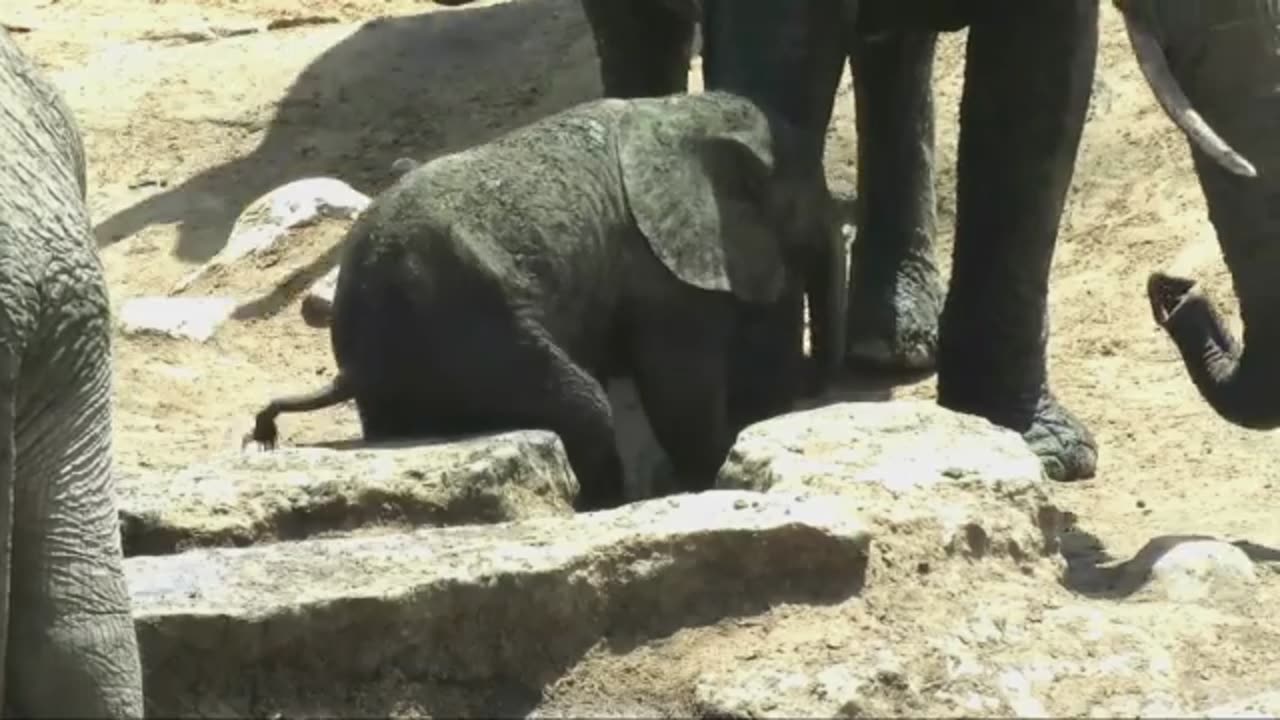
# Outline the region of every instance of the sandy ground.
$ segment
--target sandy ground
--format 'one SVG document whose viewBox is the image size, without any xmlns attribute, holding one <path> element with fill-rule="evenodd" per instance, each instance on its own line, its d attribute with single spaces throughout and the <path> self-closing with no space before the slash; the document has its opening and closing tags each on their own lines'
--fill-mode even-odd
<svg viewBox="0 0 1280 720">
<path fill-rule="evenodd" d="M 372 194 L 391 182 L 390 162 L 403 155 L 426 158 L 474 143 L 557 109 L 600 95 L 592 42 L 573 0 L 480 2 L 458 9 L 408 0 L 7 0 L 0 17 L 61 88 L 79 117 L 89 157 L 90 203 L 115 304 L 136 296 L 161 294 L 220 248 L 244 205 L 290 179 L 323 174 L 340 178 Z M 1170 343 L 1152 322 L 1143 291 L 1146 274 L 1159 267 L 1193 275 L 1226 307 L 1234 301 L 1183 139 L 1159 110 L 1138 71 L 1115 12 L 1104 2 L 1104 36 L 1093 104 L 1066 210 L 1052 278 L 1051 375 L 1058 395 L 1092 427 L 1102 448 L 1097 478 L 1064 489 L 1062 500 L 1116 557 L 1128 557 L 1155 535 L 1206 533 L 1280 546 L 1276 496 L 1279 464 L 1275 433 L 1239 429 L 1218 418 L 1198 397 Z M 293 307 L 230 326 L 206 346 L 117 337 L 117 458 L 124 466 L 178 467 L 237 443 L 254 408 L 275 392 L 312 388 L 332 370 L 327 333 L 304 326 Z M 937 66 L 939 104 L 940 206 L 945 250 L 949 252 L 962 34 L 946 38 Z M 831 132 L 828 169 L 835 190 L 851 192 L 855 175 L 852 101 L 846 81 Z M 283 442 L 300 443 L 351 437 L 359 429 L 350 407 L 282 421 Z M 894 389 L 897 396 L 932 396 L 933 379 Z"/>
</svg>

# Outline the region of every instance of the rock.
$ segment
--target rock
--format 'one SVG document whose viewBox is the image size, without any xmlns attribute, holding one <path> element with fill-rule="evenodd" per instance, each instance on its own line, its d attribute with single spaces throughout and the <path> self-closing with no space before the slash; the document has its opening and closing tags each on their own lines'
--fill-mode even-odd
<svg viewBox="0 0 1280 720">
<path fill-rule="evenodd" d="M 1280 717 L 1280 691 L 1273 690 L 1243 699 L 1220 704 L 1202 712 L 1194 714 L 1198 717 L 1215 718 L 1256 718 L 1260 719 Z"/>
<path fill-rule="evenodd" d="M 790 492 L 802 487 L 822 487 L 843 491 L 850 483 L 878 487 L 892 494 L 945 485 L 974 484 L 1017 487 L 1041 485 L 1042 466 L 1019 435 L 976 416 L 949 411 L 930 401 L 899 400 L 886 402 L 847 402 L 779 416 L 751 426 L 742 431 L 720 474 L 719 485 L 764 491 L 785 486 Z"/>
<path fill-rule="evenodd" d="M 321 218 L 353 219 L 370 203 L 370 198 L 337 179 L 320 177 L 297 180 L 276 188 L 251 203 L 238 218 L 225 247 L 208 262 L 183 279 L 172 289 L 171 294 L 177 294 L 185 290 L 212 268 L 228 265 L 246 256 L 271 248 L 292 228 L 312 223 Z"/>
<path fill-rule="evenodd" d="M 702 717 L 764 718 L 819 718 L 887 717 L 901 714 L 913 705 L 912 691 L 899 663 L 890 653 L 884 652 L 878 662 L 838 664 L 814 671 L 778 663 L 756 663 L 725 673 L 709 673 L 699 678 L 695 691 L 695 703 Z"/>
<path fill-rule="evenodd" d="M 123 540 L 126 555 L 171 553 L 194 547 L 227 546 L 302 538 L 336 531 L 393 526 L 490 523 L 546 516 L 570 516 L 578 487 L 557 436 L 547 431 L 527 431 L 410 445 L 363 446 L 355 449 L 285 448 L 263 453 L 234 453 L 171 475 L 121 475 L 119 485 Z"/>
<path fill-rule="evenodd" d="M 178 339 L 192 340 L 201 343 L 208 341 L 235 310 L 236 301 L 228 298 L 206 297 L 142 297 L 129 299 L 122 304 L 119 313 L 119 322 L 122 332 L 127 335 L 154 335 Z"/>
<path fill-rule="evenodd" d="M 1152 553 L 1158 554 L 1158 558 L 1151 564 L 1147 589 L 1169 600 L 1180 602 L 1196 602 L 1223 595 L 1244 596 L 1258 582 L 1253 562 L 1243 550 L 1229 543 L 1204 538 L 1185 542 L 1175 542 L 1162 548 L 1156 540 L 1139 552 L 1137 558 L 1143 558 Z M 1146 564 L 1139 560 L 1128 565 L 1140 571 Z"/>
<path fill-rule="evenodd" d="M 343 714 L 341 703 L 355 687 L 388 676 L 435 680 L 458 686 L 507 686 L 535 694 L 602 639 L 629 644 L 728 617 L 756 614 L 781 603 L 836 602 L 859 594 L 865 580 L 869 537 L 862 524 L 837 500 L 736 492 L 713 492 L 647 501 L 611 511 L 492 525 L 421 529 L 404 534 L 311 540 L 240 549 L 203 549 L 175 555 L 132 557 L 125 562 L 148 684 L 149 713 L 191 715 L 212 708 L 241 715 L 258 714 L 262 697 L 284 705 L 293 696 L 336 698 L 321 714 Z"/>
<path fill-rule="evenodd" d="M 145 31 L 141 36 L 142 40 L 155 41 L 180 41 L 189 43 L 210 41 L 265 31 L 268 25 L 265 21 L 253 19 L 231 24 L 212 24 L 202 21 L 195 23 L 189 23 L 184 27 Z"/>
<path fill-rule="evenodd" d="M 336 266 L 312 284 L 303 299 L 300 307 L 302 318 L 307 325 L 317 328 L 327 327 L 331 323 L 333 298 L 340 268 Z"/>
<path fill-rule="evenodd" d="M 867 520 L 892 528 L 903 548 L 921 562 L 936 551 L 968 557 L 1005 556 L 1021 562 L 1056 555 L 1063 514 L 1050 500 L 1050 484 L 1043 476 L 1040 462 L 1017 433 L 994 425 L 980 417 L 949 411 L 930 401 L 897 401 L 879 402 L 844 402 L 773 418 L 743 429 L 717 478 L 717 488 L 839 495 L 850 499 Z"/>
</svg>

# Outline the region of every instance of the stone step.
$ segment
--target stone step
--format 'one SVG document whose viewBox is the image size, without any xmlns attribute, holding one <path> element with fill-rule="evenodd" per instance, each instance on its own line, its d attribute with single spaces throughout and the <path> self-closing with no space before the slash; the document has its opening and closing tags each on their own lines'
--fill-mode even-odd
<svg viewBox="0 0 1280 720">
<path fill-rule="evenodd" d="M 1060 568 L 1040 562 L 1058 555 L 1058 535 L 1066 520 L 1053 494 L 1053 485 L 1043 474 L 1041 462 L 1019 435 L 977 416 L 950 411 L 929 400 L 900 400 L 889 402 L 843 402 L 778 416 L 745 428 L 739 435 L 715 482 L 717 488 L 837 496 L 851 503 L 870 527 L 892 530 L 896 553 L 925 567 L 952 556 L 1010 558 L 1030 571 L 1034 565 L 1055 573 Z"/>
<path fill-rule="evenodd" d="M 202 549 L 174 555 L 132 557 L 125 562 L 146 673 L 149 714 L 254 714 L 280 711 L 330 714 L 348 712 L 345 690 L 392 675 L 487 688 L 509 686 L 536 693 L 601 640 L 630 643 L 730 617 L 753 616 L 779 603 L 837 602 L 858 594 L 864 584 L 870 539 L 861 522 L 838 499 L 728 491 L 714 491 L 638 503 L 613 511 L 490 525 L 420 529 L 403 534 L 310 540 L 238 549 Z"/>
<path fill-rule="evenodd" d="M 397 445 L 360 446 L 346 450 L 323 448 L 284 448 L 262 453 L 231 453 L 172 474 L 120 472 L 119 486 L 123 542 L 126 556 L 164 554 L 197 547 L 236 546 L 295 539 L 352 529 L 504 522 L 535 517 L 571 515 L 577 484 L 556 435 L 545 431 L 518 431 L 495 435 Z"/>
</svg>

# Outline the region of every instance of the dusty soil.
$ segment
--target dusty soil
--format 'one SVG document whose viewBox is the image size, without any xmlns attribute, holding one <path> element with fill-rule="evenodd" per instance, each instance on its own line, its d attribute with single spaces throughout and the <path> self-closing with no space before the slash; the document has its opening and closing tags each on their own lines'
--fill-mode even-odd
<svg viewBox="0 0 1280 720">
<path fill-rule="evenodd" d="M 162 294 L 223 245 L 240 210 L 257 197 L 291 179 L 316 175 L 337 176 L 370 195 L 390 183 L 392 160 L 405 155 L 424 159 L 474 143 L 553 111 L 599 95 L 592 42 L 574 0 L 486 1 L 455 9 L 412 0 L 7 0 L 0 18 L 60 87 L 79 117 L 89 157 L 90 203 L 114 300 Z M 1147 272 L 1160 267 L 1198 277 L 1224 306 L 1233 305 L 1230 288 L 1183 140 L 1159 110 L 1139 74 L 1114 11 L 1104 3 L 1104 36 L 1091 113 L 1063 223 L 1052 279 L 1051 375 L 1058 395 L 1092 427 L 1102 448 L 1097 479 L 1063 488 L 1062 501 L 1116 558 L 1126 558 L 1156 535 L 1206 533 L 1280 547 L 1276 497 L 1280 466 L 1275 434 L 1235 428 L 1217 417 L 1198 397 L 1167 338 L 1154 326 L 1142 292 Z M 117 336 L 116 458 L 125 467 L 175 468 L 238 443 L 253 409 L 271 394 L 311 388 L 331 371 L 327 333 L 303 325 L 294 300 L 230 325 L 206 346 Z M 675 686 L 684 673 L 650 659 L 673 658 L 689 669 L 719 630 L 690 630 L 623 658 L 601 658 L 575 672 L 558 692 L 589 698 L 624 679 L 630 688 Z M 949 250 L 962 35 L 947 37 L 937 65 L 943 251 Z M 832 127 L 828 168 L 835 190 L 852 192 L 854 175 L 853 103 L 845 83 Z M 346 407 L 282 421 L 283 442 L 295 444 L 347 438 L 358 432 L 354 412 Z M 1218 640 L 1233 649 L 1221 670 L 1244 681 L 1238 667 L 1266 667 L 1276 651 L 1235 632 Z M 815 626 L 781 609 L 758 633 L 795 632 L 798 648 Z M 935 388 L 931 379 L 893 389 L 898 396 L 931 396 Z M 237 280 L 210 278 L 198 295 Z M 826 644 L 856 641 L 851 627 Z M 1164 623 L 1148 617 L 1155 633 Z"/>
</svg>

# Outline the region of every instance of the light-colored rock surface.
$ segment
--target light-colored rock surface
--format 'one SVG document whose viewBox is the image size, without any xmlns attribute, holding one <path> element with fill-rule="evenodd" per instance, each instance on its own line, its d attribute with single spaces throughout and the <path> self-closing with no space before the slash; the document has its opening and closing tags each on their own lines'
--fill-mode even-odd
<svg viewBox="0 0 1280 720">
<path fill-rule="evenodd" d="M 518 431 L 499 435 L 401 445 L 347 449 L 285 448 L 259 453 L 232 453 L 172 475 L 122 473 L 120 479 L 122 530 L 126 554 L 162 554 L 195 547 L 243 545 L 366 528 L 501 522 L 538 516 L 570 516 L 578 485 L 566 461 L 560 441 L 552 432 Z"/>
<path fill-rule="evenodd" d="M 861 664 L 846 663 L 831 666 L 810 674 L 797 666 L 766 663 L 701 677 L 696 686 L 696 705 L 704 717 L 764 718 L 834 718 L 879 717 L 907 712 L 912 704 L 908 697 L 910 689 L 898 660 L 888 649 L 881 651 L 878 661 Z"/>
<path fill-rule="evenodd" d="M 1259 582 L 1258 566 L 1243 547 L 1207 536 L 1170 536 L 1153 537 L 1131 558 L 1118 562 L 1110 560 L 1104 555 L 1091 556 L 1088 551 L 1077 551 L 1074 540 L 1065 540 L 1063 546 L 1068 565 L 1065 581 L 1069 586 L 1092 596 L 1114 598 L 1137 596 L 1146 601 L 1156 600 L 1192 604 L 1232 603 L 1251 598 Z"/>
<path fill-rule="evenodd" d="M 952 412 L 927 401 L 897 400 L 884 402 L 844 402 L 784 415 L 750 426 L 741 433 L 719 474 L 717 488 L 826 494 L 847 498 L 871 522 L 910 531 L 922 544 L 915 550 L 927 555 L 939 551 L 979 557 L 992 553 L 1021 561 L 1055 552 L 1062 519 L 1039 461 L 1018 435 L 978 417 Z"/>
<path fill-rule="evenodd" d="M 176 555 L 134 557 L 125 561 L 154 712 L 207 712 L 212 707 L 247 715 L 253 700 L 280 692 L 315 698 L 386 673 L 458 683 L 513 683 L 535 688 L 551 681 L 604 637 L 659 637 L 685 625 L 758 612 L 782 602 L 833 602 L 856 595 L 864 584 L 869 536 L 857 518 L 838 503 L 787 496 L 718 492 L 650 501 L 614 511 L 496 525 L 421 530 L 407 534 L 298 542 L 242 549 L 197 550 Z"/>
<path fill-rule="evenodd" d="M 1185 602 L 1200 602 L 1220 594 L 1234 595 L 1251 592 L 1258 580 L 1253 562 L 1243 550 L 1229 543 L 1207 539 L 1178 543 L 1169 548 L 1151 565 L 1149 584 L 1150 589 L 1170 600 Z"/>
<path fill-rule="evenodd" d="M 1017 434 L 999 427 L 982 418 L 947 410 L 928 400 L 897 400 L 885 402 L 861 402 L 839 403 L 801 412 L 791 413 L 750 426 L 741 433 L 721 473 L 720 485 L 767 491 L 775 488 L 793 490 L 803 487 L 842 491 L 850 484 L 874 486 L 895 495 L 925 488 L 979 484 L 1014 488 L 1041 484 L 1042 472 L 1039 461 Z"/>
<path fill-rule="evenodd" d="M 228 265 L 247 256 L 271 248 L 293 228 L 314 222 L 322 218 L 353 219 L 369 204 L 370 198 L 350 187 L 346 182 L 332 178 L 321 177 L 296 180 L 276 188 L 251 203 L 240 215 L 225 246 L 209 261 L 189 274 L 173 287 L 171 294 L 177 294 L 189 287 L 212 268 Z"/>
<path fill-rule="evenodd" d="M 118 313 L 121 331 L 128 335 L 149 335 L 188 340 L 202 343 L 208 341 L 235 310 L 236 301 L 228 298 L 200 297 L 144 297 L 125 300 Z"/>
<path fill-rule="evenodd" d="M 1247 550 L 1205 537 L 1165 538 L 1122 563 L 1090 570 L 1091 585 L 1063 570 L 1055 535 L 1062 521 L 1044 480 L 988 427 L 910 403 L 879 404 L 879 431 L 918 421 L 917 436 L 974 447 L 954 463 L 914 461 L 915 473 L 892 473 L 900 444 L 882 439 L 857 453 L 830 440 L 842 432 L 857 436 L 858 403 L 771 420 L 793 434 L 759 442 L 768 422 L 751 430 L 755 464 L 738 476 L 768 491 L 722 490 L 648 501 L 610 512 L 570 515 L 564 487 L 530 471 L 530 456 L 540 454 L 560 478 L 572 479 L 552 434 L 532 431 L 472 440 L 480 458 L 506 457 L 505 470 L 478 470 L 454 444 L 442 464 L 415 476 L 409 449 L 352 451 L 286 450 L 244 455 L 227 475 L 195 467 L 176 479 L 125 479 L 126 510 L 146 500 L 155 519 L 252 548 L 203 548 L 126 560 L 149 681 L 149 711 L 158 715 L 645 716 L 783 717 L 952 716 L 1186 716 L 1224 704 L 1201 689 L 1207 666 L 1220 676 L 1246 642 L 1275 648 L 1280 667 L 1280 629 L 1256 624 L 1272 613 L 1249 592 L 1261 581 Z M 1258 687 L 1244 683 L 1228 692 L 1240 717 L 1266 706 Z M 488 523 L 406 529 L 413 511 L 458 511 L 440 522 Z M 520 521 L 497 523 L 469 512 L 497 506 Z M 331 523 L 304 540 L 289 533 L 315 520 Z M 350 532 L 372 517 L 377 532 Z M 418 451 L 440 462 L 441 449 Z"/>
<path fill-rule="evenodd" d="M 1207 656 L 1202 649 L 1216 641 L 1235 644 L 1253 630 L 1236 614 L 1170 603 L 1136 604 L 1091 603 L 995 572 L 978 579 L 969 593 L 952 593 L 933 585 L 934 601 L 913 598 L 910 588 L 878 586 L 873 569 L 866 589 L 855 602 L 861 614 L 813 609 L 769 623 L 767 636 L 780 639 L 742 652 L 716 670 L 700 674 L 694 687 L 696 712 L 714 717 L 1169 717 L 1202 716 L 1195 708 L 1211 669 L 1219 673 L 1231 648 Z M 1260 711 L 1275 699 L 1265 694 L 1219 707 L 1210 713 Z M 952 589 L 962 584 L 958 575 L 947 582 Z"/>
<path fill-rule="evenodd" d="M 1231 718 L 1280 718 L 1280 691 L 1272 690 L 1249 697 L 1220 704 L 1196 714 L 1200 717 L 1224 719 Z"/>
</svg>

